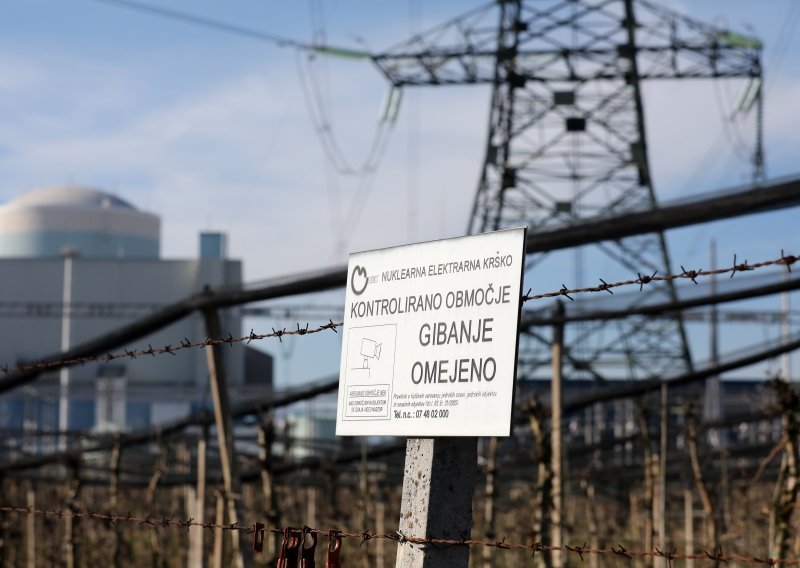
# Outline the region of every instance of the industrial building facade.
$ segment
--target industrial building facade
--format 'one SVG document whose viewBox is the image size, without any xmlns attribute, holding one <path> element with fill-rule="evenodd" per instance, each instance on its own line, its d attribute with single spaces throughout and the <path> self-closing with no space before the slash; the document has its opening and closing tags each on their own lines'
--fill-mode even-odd
<svg viewBox="0 0 800 568">
<path fill-rule="evenodd" d="M 226 259 L 225 235 L 215 233 L 201 234 L 198 258 L 167 261 L 160 258 L 159 218 L 138 210 L 121 199 L 96 189 L 64 187 L 37 191 L 0 206 L 0 362 L 12 366 L 58 352 L 96 338 L 152 312 L 208 288 L 216 289 L 242 286 L 242 262 Z M 201 350 L 187 350 L 170 357 L 128 359 L 71 367 L 66 373 L 67 395 L 63 388 L 65 371 L 49 373 L 36 383 L 0 397 L 0 427 L 30 431 L 77 430 L 115 431 L 148 426 L 186 415 L 193 410 L 211 406 L 205 353 Z M 242 344 L 225 350 L 225 362 L 234 400 L 264 395 L 272 383 L 272 357 Z M 162 329 L 129 347 L 176 345 L 186 337 L 194 340 L 207 336 L 201 316 L 193 315 Z M 223 331 L 238 335 L 241 331 L 241 316 L 230 310 L 221 313 Z"/>
</svg>

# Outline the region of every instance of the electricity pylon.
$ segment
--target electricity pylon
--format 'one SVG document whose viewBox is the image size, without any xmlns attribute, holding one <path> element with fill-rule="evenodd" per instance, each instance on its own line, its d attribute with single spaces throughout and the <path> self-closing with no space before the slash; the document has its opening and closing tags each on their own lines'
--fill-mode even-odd
<svg viewBox="0 0 800 568">
<path fill-rule="evenodd" d="M 473 10 L 372 58 L 395 87 L 491 84 L 492 92 L 486 151 L 469 224 L 471 233 L 527 224 L 530 232 L 568 226 L 588 217 L 609 216 L 657 207 L 649 166 L 641 81 L 712 78 L 750 78 L 741 108 L 757 107 L 758 134 L 753 157 L 754 177 L 763 175 L 761 136 L 761 41 L 712 26 L 643 0 L 501 0 Z M 623 323 L 573 326 L 567 340 L 565 377 L 648 378 L 691 369 L 691 356 L 680 315 L 665 319 L 632 319 Z M 629 275 L 672 272 L 664 235 L 658 233 L 595 245 Z M 529 377 L 548 362 L 546 337 L 535 329 L 528 329 L 528 345 L 520 351 L 521 372 Z M 672 283 L 650 283 L 641 298 L 675 299 Z M 529 271 L 541 259 L 528 257 Z"/>
</svg>

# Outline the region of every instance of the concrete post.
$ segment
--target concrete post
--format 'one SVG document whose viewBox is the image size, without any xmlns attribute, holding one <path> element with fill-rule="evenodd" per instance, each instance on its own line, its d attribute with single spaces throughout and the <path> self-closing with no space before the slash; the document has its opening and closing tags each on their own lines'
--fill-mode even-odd
<svg viewBox="0 0 800 568">
<path fill-rule="evenodd" d="M 472 522 L 472 501 L 477 475 L 477 438 L 409 438 L 407 442 L 399 532 L 407 536 L 455 539 L 470 538 Z M 402 542 L 398 544 L 396 568 L 468 568 L 470 549 L 466 546 L 443 546 L 438 547 Z"/>
</svg>

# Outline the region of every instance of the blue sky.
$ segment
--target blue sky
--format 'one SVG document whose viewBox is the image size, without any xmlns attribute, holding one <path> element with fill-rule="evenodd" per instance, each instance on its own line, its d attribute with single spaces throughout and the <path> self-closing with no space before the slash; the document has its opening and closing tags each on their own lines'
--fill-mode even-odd
<svg viewBox="0 0 800 568">
<path fill-rule="evenodd" d="M 231 255 L 244 261 L 246 279 L 254 280 L 346 262 L 346 252 L 463 234 L 482 158 L 489 93 L 487 87 L 424 88 L 406 93 L 387 149 L 359 215 L 353 205 L 360 179 L 338 174 L 325 157 L 306 108 L 298 68 L 309 70 L 302 54 L 251 39 L 125 10 L 92 0 L 21 0 L 5 2 L 0 27 L 0 162 L 0 202 L 42 185 L 71 183 L 101 186 L 162 217 L 164 257 L 196 256 L 198 232 L 209 228 L 229 233 Z M 731 129 L 723 123 L 744 83 L 698 81 L 649 83 L 645 88 L 648 135 L 656 193 L 663 200 L 748 182 L 749 170 L 736 152 Z M 310 42 L 323 27 L 329 43 L 378 51 L 478 4 L 463 2 L 369 2 L 261 0 L 151 0 L 155 4 Z M 800 31 L 776 48 L 776 42 L 797 27 L 798 0 L 667 2 L 669 6 L 703 20 L 754 33 L 764 39 L 766 75 L 766 151 L 769 178 L 797 172 L 797 149 L 800 145 Z M 387 85 L 370 62 L 319 58 L 312 64 L 335 136 L 349 163 L 360 164 L 368 153 Z M 675 231 L 668 235 L 674 264 L 706 265 L 709 238 L 717 238 L 721 263 L 735 253 L 751 260 L 774 258 L 780 249 L 799 251 L 796 209 Z M 338 352 L 330 340 L 324 349 L 305 337 L 278 370 L 284 380 L 335 372 Z M 530 287 L 543 292 L 570 278 L 533 275 Z M 760 328 L 747 334 L 739 328 L 722 337 L 732 346 L 763 334 Z M 752 142 L 751 119 L 735 126 L 745 146 Z M 588 265 L 587 277 L 617 278 L 618 274 L 598 273 L 603 266 Z M 270 327 L 274 322 L 258 320 L 252 324 Z M 339 219 L 352 219 L 344 232 Z M 308 364 L 309 353 L 324 353 Z M 777 299 L 759 305 L 777 308 Z"/>
</svg>

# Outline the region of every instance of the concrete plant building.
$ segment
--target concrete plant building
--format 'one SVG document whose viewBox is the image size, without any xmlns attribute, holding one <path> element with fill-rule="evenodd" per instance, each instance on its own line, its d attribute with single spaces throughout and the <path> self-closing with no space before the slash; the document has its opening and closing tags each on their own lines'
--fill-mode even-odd
<svg viewBox="0 0 800 568">
<path fill-rule="evenodd" d="M 242 284 L 242 263 L 226 257 L 225 235 L 216 233 L 201 234 L 198 258 L 174 260 L 160 259 L 160 220 L 156 215 L 142 211 L 120 198 L 100 190 L 81 187 L 58 187 L 31 192 L 0 206 L 0 364 L 14 365 L 46 356 L 97 337 L 204 289 L 236 287 Z M 59 372 L 46 373 L 35 383 L 0 396 L 0 428 L 32 430 L 80 429 L 117 430 L 143 427 L 186 415 L 194 409 L 211 406 L 205 352 L 194 348 L 171 356 L 129 359 L 72 367 L 68 373 L 68 397 L 61 395 Z M 272 360 L 268 355 L 241 344 L 225 351 L 225 361 L 234 400 L 265 395 L 272 385 Z M 207 337 L 201 316 L 193 315 L 133 344 L 130 348 L 177 344 L 184 338 L 197 339 Z M 234 309 L 221 313 L 223 331 L 240 335 L 242 319 Z"/>
</svg>

